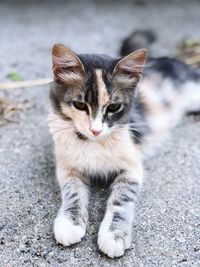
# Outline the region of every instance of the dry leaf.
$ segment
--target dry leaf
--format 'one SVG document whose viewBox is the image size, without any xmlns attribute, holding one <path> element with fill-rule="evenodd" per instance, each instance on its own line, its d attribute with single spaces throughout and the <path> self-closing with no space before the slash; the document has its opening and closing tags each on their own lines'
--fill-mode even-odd
<svg viewBox="0 0 200 267">
<path fill-rule="evenodd" d="M 200 39 L 199 41 L 189 38 L 185 38 L 187 39 L 183 39 L 179 44 L 177 48 L 177 57 L 182 60 L 191 65 L 197 68 L 200 68 Z"/>
<path fill-rule="evenodd" d="M 9 122 L 16 123 L 18 123 L 18 118 L 19 112 L 31 108 L 31 104 L 27 101 L 21 102 L 15 102 L 8 99 L 2 98 L 0 98 L 0 126 L 1 126 Z"/>
</svg>

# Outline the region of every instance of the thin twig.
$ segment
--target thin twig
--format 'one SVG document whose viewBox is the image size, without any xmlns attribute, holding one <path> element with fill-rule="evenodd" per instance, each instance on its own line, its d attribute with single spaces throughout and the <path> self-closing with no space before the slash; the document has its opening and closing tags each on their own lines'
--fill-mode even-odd
<svg viewBox="0 0 200 267">
<path fill-rule="evenodd" d="M 5 90 L 19 88 L 28 87 L 39 86 L 46 85 L 53 81 L 53 80 L 48 78 L 46 79 L 33 80 L 27 81 L 11 82 L 0 83 L 0 90 Z"/>
</svg>

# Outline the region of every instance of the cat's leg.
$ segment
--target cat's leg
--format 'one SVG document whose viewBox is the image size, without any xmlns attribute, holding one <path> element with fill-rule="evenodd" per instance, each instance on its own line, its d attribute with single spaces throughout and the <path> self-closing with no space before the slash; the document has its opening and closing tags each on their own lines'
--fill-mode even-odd
<svg viewBox="0 0 200 267">
<path fill-rule="evenodd" d="M 114 182 L 111 187 L 111 193 L 107 203 L 106 213 L 100 227 L 98 235 L 98 241 L 99 249 L 110 257 L 118 257 L 123 255 L 126 249 L 130 248 L 131 244 L 131 235 L 132 225 L 134 217 L 135 207 L 141 183 L 142 173 L 140 170 L 137 177 L 137 171 L 129 171 L 124 171 L 119 175 L 116 178 Z"/>
<path fill-rule="evenodd" d="M 68 172 L 65 173 L 62 169 L 62 171 L 57 171 L 58 180 L 60 184 L 62 199 L 62 204 L 59 211 L 54 223 L 54 231 L 55 237 L 58 243 L 62 244 L 65 246 L 69 246 L 76 243 L 80 242 L 82 237 L 86 234 L 86 228 L 88 217 L 88 210 L 87 212 L 88 204 L 88 200 L 89 192 L 87 187 L 79 175 L 72 175 Z"/>
</svg>

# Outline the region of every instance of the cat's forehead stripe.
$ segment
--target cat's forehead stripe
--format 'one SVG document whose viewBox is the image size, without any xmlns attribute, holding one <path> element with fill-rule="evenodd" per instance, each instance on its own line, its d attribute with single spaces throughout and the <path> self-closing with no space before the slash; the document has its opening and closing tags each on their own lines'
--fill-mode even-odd
<svg viewBox="0 0 200 267">
<path fill-rule="evenodd" d="M 98 99 L 99 107 L 104 106 L 109 100 L 109 96 L 107 91 L 105 81 L 104 83 L 102 69 L 96 69 L 95 72 L 96 76 L 96 80 L 98 93 Z"/>
</svg>

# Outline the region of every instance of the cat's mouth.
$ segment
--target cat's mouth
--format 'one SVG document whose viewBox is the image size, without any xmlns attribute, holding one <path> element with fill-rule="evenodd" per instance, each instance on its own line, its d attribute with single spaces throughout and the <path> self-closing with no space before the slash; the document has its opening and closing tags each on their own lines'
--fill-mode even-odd
<svg viewBox="0 0 200 267">
<path fill-rule="evenodd" d="M 96 136 L 97 137 L 93 136 L 95 137 L 89 137 L 80 132 L 81 131 L 79 131 L 77 129 L 75 133 L 78 138 L 79 139 L 83 141 L 89 140 L 94 141 L 98 141 L 103 139 L 107 136 L 104 135 Z"/>
</svg>

